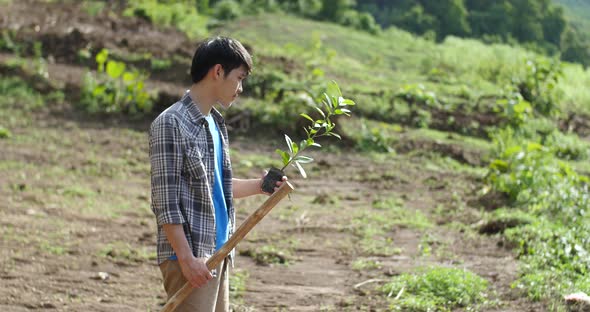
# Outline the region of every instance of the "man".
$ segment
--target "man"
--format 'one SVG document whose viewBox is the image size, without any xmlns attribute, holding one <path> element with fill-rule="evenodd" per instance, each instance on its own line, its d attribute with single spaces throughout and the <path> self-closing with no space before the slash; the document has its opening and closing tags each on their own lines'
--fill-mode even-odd
<svg viewBox="0 0 590 312">
<path fill-rule="evenodd" d="M 203 42 L 197 49 L 192 59 L 191 74 L 193 84 L 180 100 L 160 114 L 151 124 L 149 141 L 151 166 L 152 208 L 157 220 L 158 230 L 157 248 L 158 262 L 163 276 L 164 286 L 169 298 L 188 281 L 195 289 L 176 311 L 229 311 L 228 262 L 233 256 L 228 257 L 212 273 L 206 268 L 206 260 L 228 240 L 235 227 L 233 199 L 258 194 L 265 194 L 261 190 L 261 179 L 233 179 L 230 161 L 227 130 L 222 116 L 213 106 L 217 103 L 227 110 L 242 91 L 242 83 L 252 70 L 251 56 L 239 41 L 228 38 L 219 37 Z M 283 182 L 277 182 L 278 188 Z"/>
</svg>

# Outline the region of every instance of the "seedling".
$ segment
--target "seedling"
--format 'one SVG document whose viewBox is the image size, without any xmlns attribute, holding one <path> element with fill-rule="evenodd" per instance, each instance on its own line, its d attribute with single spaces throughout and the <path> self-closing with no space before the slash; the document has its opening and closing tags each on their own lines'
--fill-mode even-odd
<svg viewBox="0 0 590 312">
<path fill-rule="evenodd" d="M 307 137 L 298 144 L 291 139 L 288 135 L 284 135 L 288 150 L 277 149 L 276 151 L 282 158 L 283 167 L 280 169 L 272 167 L 264 178 L 262 186 L 263 191 L 272 194 L 277 181 L 281 181 L 284 175 L 284 171 L 289 165 L 297 168 L 302 177 L 306 179 L 307 175 L 302 165 L 313 162 L 313 158 L 301 154 L 310 147 L 322 147 L 316 141 L 317 138 L 325 136 L 332 136 L 341 139 L 340 135 L 334 132 L 336 125 L 331 119 L 335 116 L 340 115 L 350 116 L 351 111 L 347 108 L 356 104 L 352 100 L 343 98 L 341 91 L 336 82 L 333 81 L 329 83 L 327 88 L 323 95 L 322 105 L 314 107 L 319 115 L 319 119 L 315 119 L 304 113 L 299 115 L 310 121 L 310 125 L 304 127 Z"/>
</svg>

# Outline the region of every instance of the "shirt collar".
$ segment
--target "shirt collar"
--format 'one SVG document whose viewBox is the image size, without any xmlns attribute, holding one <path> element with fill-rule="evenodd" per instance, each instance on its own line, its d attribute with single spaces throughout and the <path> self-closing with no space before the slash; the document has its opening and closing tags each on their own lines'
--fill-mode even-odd
<svg viewBox="0 0 590 312">
<path fill-rule="evenodd" d="M 182 97 L 181 101 L 186 107 L 189 113 L 189 116 L 193 122 L 197 123 L 201 122 L 206 122 L 205 117 L 198 108 L 198 107 L 191 97 L 188 89 Z M 224 119 L 218 110 L 213 107 L 211 110 L 211 114 L 214 120 L 219 124 L 224 123 Z"/>
</svg>

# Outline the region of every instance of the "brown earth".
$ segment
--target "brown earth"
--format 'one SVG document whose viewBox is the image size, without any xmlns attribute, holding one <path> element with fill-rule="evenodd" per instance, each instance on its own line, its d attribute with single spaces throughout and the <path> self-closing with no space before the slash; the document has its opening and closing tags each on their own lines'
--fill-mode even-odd
<svg viewBox="0 0 590 312">
<path fill-rule="evenodd" d="M 20 108 L 28 103 L 15 103 L 4 112 L 13 137 L 0 140 L 0 236 L 0 311 L 56 310 L 61 311 L 156 311 L 165 301 L 159 270 L 155 264 L 155 221 L 149 207 L 149 164 L 147 156 L 147 130 L 151 118 L 130 121 L 122 116 L 89 116 L 72 108 L 86 65 L 75 57 L 79 49 L 90 45 L 93 52 L 103 47 L 124 52 L 149 52 L 156 56 L 190 58 L 194 44 L 175 30 L 161 30 L 143 20 L 118 17 L 104 13 L 94 17 L 87 16 L 80 5 L 15 0 L 11 6 L 2 7 L 0 27 L 16 31 L 16 38 L 26 42 L 42 40 L 51 82 L 66 88 L 66 104 L 50 103 L 29 113 Z M 245 289 L 233 302 L 236 311 L 389 311 L 391 302 L 377 288 L 393 276 L 414 272 L 422 266 L 450 266 L 469 269 L 490 281 L 490 300 L 498 304 L 481 307 L 480 311 L 545 311 L 542 305 L 529 302 L 510 286 L 518 274 L 514 252 L 498 246 L 499 236 L 480 236 L 474 226 L 482 219 L 476 191 L 482 187 L 481 177 L 473 173 L 455 171 L 418 154 L 370 156 L 341 151 L 311 155 L 318 160 L 311 168 L 309 181 L 291 177 L 297 189 L 289 200 L 283 202 L 239 245 L 234 275 L 245 280 Z M 384 235 L 372 237 L 376 243 L 388 242 L 396 252 L 366 251 L 368 242 L 359 235 L 365 228 L 382 226 L 374 221 L 358 222 L 363 214 L 378 215 L 384 211 L 374 208 L 374 201 L 393 199 L 400 201 L 406 210 L 422 212 L 435 226 L 427 229 L 417 228 L 402 222 L 388 227 Z M 237 136 L 234 132 L 232 147 L 234 167 L 240 177 L 258 177 L 262 169 L 268 166 L 277 142 L 262 146 L 255 136 Z M 432 150 L 472 165 L 480 165 L 479 154 L 433 143 L 409 142 L 405 148 Z M 187 86 L 183 78 L 163 73 L 149 81 L 150 86 L 168 95 L 161 101 L 168 103 Z M 236 201 L 238 220 L 244 220 L 265 198 L 259 197 Z M 252 255 L 266 251 L 287 264 L 256 261 Z M 353 265 L 358 259 L 378 263 L 376 268 L 354 269 Z M 5 54 L 0 59 L 3 63 L 11 57 Z"/>
</svg>

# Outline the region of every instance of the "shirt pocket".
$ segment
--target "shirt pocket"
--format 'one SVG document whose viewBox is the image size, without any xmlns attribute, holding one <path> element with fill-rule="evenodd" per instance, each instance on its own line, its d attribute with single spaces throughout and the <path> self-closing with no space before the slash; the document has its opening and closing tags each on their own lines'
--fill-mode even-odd
<svg viewBox="0 0 590 312">
<path fill-rule="evenodd" d="M 201 180 L 206 177 L 206 173 L 202 159 L 202 154 L 198 146 L 194 146 L 187 151 L 185 161 L 186 169 L 190 177 L 197 180 Z"/>
</svg>

